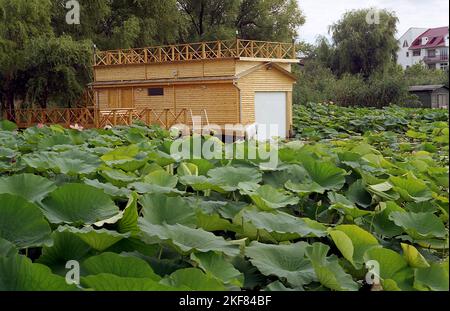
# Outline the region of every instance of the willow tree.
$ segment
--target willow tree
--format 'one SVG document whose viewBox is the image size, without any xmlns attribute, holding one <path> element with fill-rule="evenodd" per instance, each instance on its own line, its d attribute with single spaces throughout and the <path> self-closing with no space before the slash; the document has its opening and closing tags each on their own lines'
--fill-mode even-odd
<svg viewBox="0 0 450 311">
<path fill-rule="evenodd" d="M 332 37 L 333 58 L 331 62 L 333 71 L 339 75 L 347 73 L 352 74 L 360 74 L 367 78 L 377 71 L 381 70 L 395 61 L 398 48 L 396 37 L 398 19 L 394 13 L 386 10 L 379 10 L 372 8 L 347 12 L 341 20 L 331 26 L 330 30 Z"/>
<path fill-rule="evenodd" d="M 30 52 L 27 48 L 29 41 L 41 35 L 48 35 L 52 33 L 52 29 L 50 25 L 50 16 L 51 0 L 0 0 L 0 90 L 2 111 L 7 111 L 13 116 L 14 102 L 16 98 L 24 95 L 17 92 L 23 89 L 24 82 L 20 71 L 24 70 L 27 65 L 24 57 Z"/>
</svg>

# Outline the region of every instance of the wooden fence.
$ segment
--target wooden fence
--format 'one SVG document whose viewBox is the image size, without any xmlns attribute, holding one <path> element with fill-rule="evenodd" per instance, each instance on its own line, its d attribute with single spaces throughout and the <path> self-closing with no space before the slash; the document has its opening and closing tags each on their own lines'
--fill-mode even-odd
<svg viewBox="0 0 450 311">
<path fill-rule="evenodd" d="M 83 128 L 103 128 L 109 126 L 130 126 L 136 121 L 140 121 L 148 125 L 157 125 L 167 129 L 177 124 L 188 124 L 189 120 L 189 113 L 187 109 L 176 110 L 166 109 L 162 110 L 146 109 L 119 109 L 101 110 L 94 108 L 50 108 L 46 109 L 16 109 L 13 116 L 6 114 L 4 118 L 15 121 L 19 128 L 26 128 L 40 124 L 45 125 L 60 125 L 68 128 L 76 125 Z"/>
<path fill-rule="evenodd" d="M 229 58 L 250 58 L 273 59 L 297 59 L 295 44 L 291 43 L 269 42 L 237 39 L 237 40 L 216 41 L 186 44 L 171 45 L 152 47 L 103 51 L 96 51 L 94 62 L 95 66 L 120 65 L 170 62 L 177 61 L 184 61 L 214 59 Z"/>
</svg>

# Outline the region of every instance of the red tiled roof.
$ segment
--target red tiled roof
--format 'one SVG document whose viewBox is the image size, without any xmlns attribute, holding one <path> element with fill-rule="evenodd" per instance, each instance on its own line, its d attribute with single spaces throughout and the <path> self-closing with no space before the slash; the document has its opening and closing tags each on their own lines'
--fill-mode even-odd
<svg viewBox="0 0 450 311">
<path fill-rule="evenodd" d="M 412 46 L 411 44 L 410 50 L 419 49 L 424 49 L 445 46 L 445 37 L 449 32 L 449 28 L 447 27 L 438 27 L 440 28 L 435 28 L 429 29 L 413 41 Z M 427 37 L 430 39 L 426 45 L 421 45 L 422 39 L 422 38 Z"/>
</svg>

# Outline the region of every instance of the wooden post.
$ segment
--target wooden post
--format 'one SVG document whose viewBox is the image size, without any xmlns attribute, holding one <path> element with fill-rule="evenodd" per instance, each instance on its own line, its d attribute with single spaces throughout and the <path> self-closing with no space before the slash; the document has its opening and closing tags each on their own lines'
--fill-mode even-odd
<svg viewBox="0 0 450 311">
<path fill-rule="evenodd" d="M 220 58 L 222 57 L 222 42 L 220 41 L 218 41 L 218 50 L 217 57 Z"/>
<path fill-rule="evenodd" d="M 148 51 L 146 47 L 144 50 L 144 63 L 148 63 Z"/>
<path fill-rule="evenodd" d="M 296 47 L 295 40 L 293 40 L 292 49 L 292 58 L 295 59 L 297 58 Z"/>
<path fill-rule="evenodd" d="M 70 110 L 68 109 L 65 110 L 66 114 L 66 127 L 69 128 L 71 124 L 69 123 L 71 123 L 70 120 Z"/>
<path fill-rule="evenodd" d="M 236 47 L 237 55 L 235 56 L 240 57 L 240 45 L 241 41 L 238 37 L 236 40 Z"/>
<path fill-rule="evenodd" d="M 165 125 L 166 129 L 169 129 L 168 112 L 170 111 L 167 109 L 165 109 Z"/>
<path fill-rule="evenodd" d="M 251 41 L 251 57 L 254 58 L 255 57 L 254 48 L 254 41 Z"/>
<path fill-rule="evenodd" d="M 202 59 L 206 59 L 206 43 L 203 42 L 202 45 Z"/>
</svg>

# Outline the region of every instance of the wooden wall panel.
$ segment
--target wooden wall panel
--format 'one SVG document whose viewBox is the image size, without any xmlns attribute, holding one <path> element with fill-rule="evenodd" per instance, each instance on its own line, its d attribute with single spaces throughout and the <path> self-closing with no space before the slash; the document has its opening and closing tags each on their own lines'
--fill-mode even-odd
<svg viewBox="0 0 450 311">
<path fill-rule="evenodd" d="M 145 65 L 135 65 L 131 66 L 129 65 L 127 66 L 121 66 L 99 67 L 95 68 L 95 73 L 96 81 L 118 81 L 135 80 L 146 79 Z"/>
<path fill-rule="evenodd" d="M 207 77 L 228 76 L 232 76 L 235 75 L 235 67 L 236 61 L 233 59 L 223 59 L 225 60 L 205 61 L 204 64 L 204 76 Z"/>
<path fill-rule="evenodd" d="M 207 110 L 208 117 L 211 124 L 225 125 L 226 124 L 234 124 L 239 122 L 239 110 L 237 90 L 232 84 L 210 84 L 206 85 L 176 86 L 176 105 L 177 109 L 187 108 L 188 109 L 192 109 L 194 115 L 201 115 L 203 109 Z"/>
<path fill-rule="evenodd" d="M 255 92 L 291 92 L 287 94 L 292 94 L 294 81 L 286 75 L 275 69 L 268 70 L 264 67 L 242 78 L 238 82 L 238 86 L 241 90 L 242 110 L 242 124 L 250 124 L 255 122 L 255 107 L 254 109 Z M 292 101 L 292 99 L 287 101 L 288 103 Z"/>
<path fill-rule="evenodd" d="M 135 105 L 136 109 L 145 109 L 147 108 L 159 110 L 166 109 L 175 109 L 174 100 L 174 86 L 168 86 L 164 88 L 164 96 L 148 96 L 148 87 L 138 87 L 134 89 L 134 97 Z"/>
</svg>

